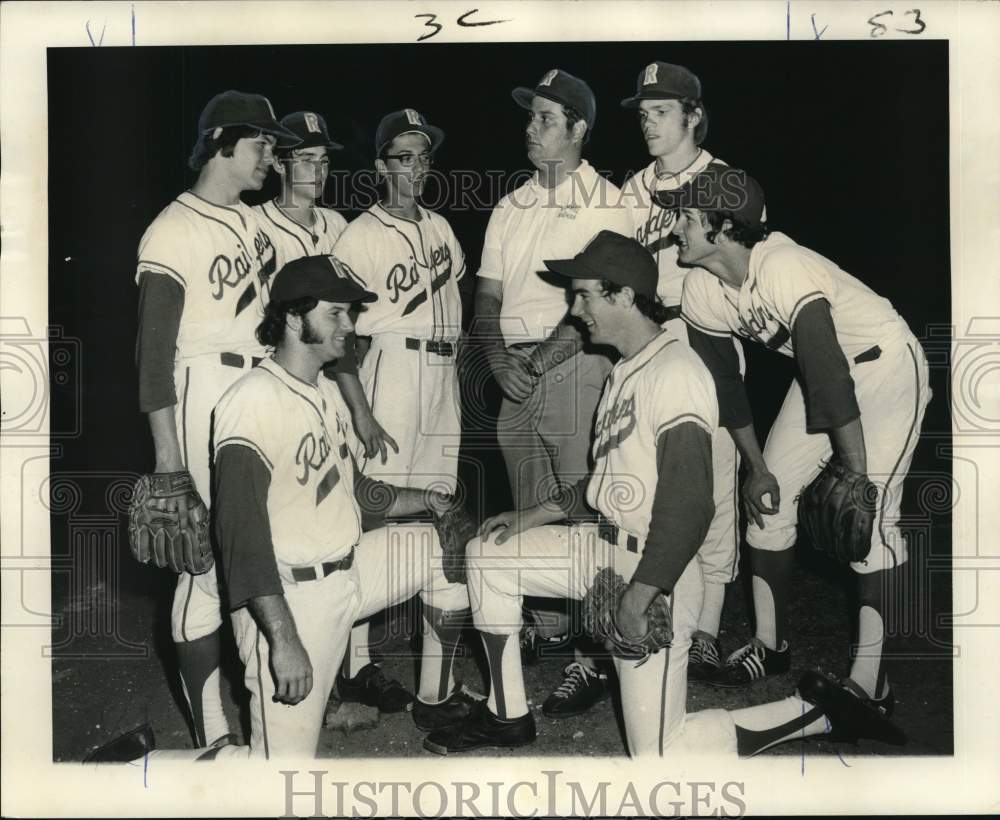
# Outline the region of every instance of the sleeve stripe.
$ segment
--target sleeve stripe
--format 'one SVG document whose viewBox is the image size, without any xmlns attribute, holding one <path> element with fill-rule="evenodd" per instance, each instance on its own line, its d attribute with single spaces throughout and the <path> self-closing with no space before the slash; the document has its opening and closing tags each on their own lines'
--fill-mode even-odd
<svg viewBox="0 0 1000 820">
<path fill-rule="evenodd" d="M 229 445 L 246 447 L 256 453 L 261 460 L 263 461 L 269 472 L 273 472 L 273 465 L 257 444 L 246 438 L 238 436 L 232 436 L 222 440 L 216 445 L 215 452 L 217 457 L 222 448 Z"/>
<path fill-rule="evenodd" d="M 801 297 L 796 303 L 791 312 L 789 323 L 790 329 L 794 324 L 798 314 L 805 305 L 817 299 L 826 299 L 826 295 L 821 291 L 813 291 Z"/>
<path fill-rule="evenodd" d="M 136 277 L 137 281 L 140 274 L 145 271 L 166 275 L 176 280 L 182 287 L 186 289 L 186 282 L 184 278 L 180 273 L 166 265 L 150 260 L 139 259 L 138 264 L 138 272 Z"/>
<path fill-rule="evenodd" d="M 657 427 L 654 437 L 654 439 L 658 439 L 663 432 L 668 429 L 687 422 L 693 422 L 697 424 L 705 430 L 711 435 L 713 431 L 713 427 L 699 415 L 692 413 L 683 413 L 663 423 Z"/>
<path fill-rule="evenodd" d="M 707 334 L 724 338 L 730 337 L 732 335 L 731 331 L 727 330 L 724 331 L 716 329 L 711 329 L 695 321 L 687 314 L 682 311 L 681 317 L 684 321 L 702 332 Z"/>
</svg>

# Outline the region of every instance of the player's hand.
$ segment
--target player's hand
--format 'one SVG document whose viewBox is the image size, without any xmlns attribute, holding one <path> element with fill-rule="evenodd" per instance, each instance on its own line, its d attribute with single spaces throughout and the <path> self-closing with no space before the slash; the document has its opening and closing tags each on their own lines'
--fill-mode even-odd
<svg viewBox="0 0 1000 820">
<path fill-rule="evenodd" d="M 774 475 L 765 470 L 751 470 L 748 474 L 741 489 L 741 495 L 747 517 L 755 523 L 758 528 L 764 529 L 763 515 L 775 515 L 780 509 L 780 491 L 778 483 Z"/>
<path fill-rule="evenodd" d="M 294 705 L 305 699 L 310 693 L 313 683 L 313 669 L 307 652 L 298 637 L 294 635 L 293 639 L 276 639 L 270 648 L 270 664 L 275 686 L 273 701 Z"/>
<path fill-rule="evenodd" d="M 492 533 L 499 532 L 493 543 L 500 545 L 520 532 L 558 520 L 564 517 L 562 513 L 549 510 L 542 506 L 537 506 L 522 510 L 513 510 L 501 513 L 486 519 L 479 528 L 479 536 L 485 540 L 489 539 Z"/>
<path fill-rule="evenodd" d="M 371 413 L 357 413 L 358 417 L 355 421 L 356 432 L 365 449 L 365 454 L 368 459 L 374 459 L 378 453 L 382 464 L 387 463 L 388 453 L 387 444 L 397 455 L 399 451 L 397 443 L 380 424 Z"/>
<path fill-rule="evenodd" d="M 490 361 L 494 376 L 502 391 L 509 400 L 520 403 L 529 398 L 534 391 L 536 380 L 529 370 L 525 358 L 509 351 L 493 354 Z"/>
<path fill-rule="evenodd" d="M 648 606 L 639 606 L 633 597 L 625 593 L 621 598 L 615 617 L 615 622 L 619 631 L 627 638 L 638 641 L 644 638 L 649 631 L 648 619 L 645 613 Z"/>
</svg>

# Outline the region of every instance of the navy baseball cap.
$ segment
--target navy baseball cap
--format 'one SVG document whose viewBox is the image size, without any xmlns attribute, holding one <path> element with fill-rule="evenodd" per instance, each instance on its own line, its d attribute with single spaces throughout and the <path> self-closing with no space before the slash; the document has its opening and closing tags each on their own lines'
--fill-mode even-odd
<svg viewBox="0 0 1000 820">
<path fill-rule="evenodd" d="M 658 269 L 655 261 L 647 249 L 635 239 L 607 230 L 602 230 L 572 259 L 543 260 L 546 267 L 555 274 L 574 279 L 605 279 L 620 285 L 631 287 L 636 294 L 655 300 L 658 281 Z"/>
<path fill-rule="evenodd" d="M 288 302 L 307 297 L 330 302 L 354 303 L 358 302 L 369 303 L 377 300 L 377 295 L 365 289 L 353 276 L 348 267 L 333 255 L 318 255 L 298 258 L 284 265 L 274 278 L 270 290 L 270 301 L 274 303 Z"/>
<path fill-rule="evenodd" d="M 744 170 L 734 168 L 714 161 L 681 187 L 671 190 L 662 190 L 655 193 L 656 202 L 665 209 L 693 208 L 704 211 L 732 211 L 734 221 L 747 226 L 755 226 L 761 222 L 765 211 L 764 193 L 761 185 Z"/>
<path fill-rule="evenodd" d="M 659 61 L 650 64 L 638 74 L 636 94 L 621 101 L 621 106 L 627 108 L 637 108 L 640 100 L 651 99 L 679 99 L 688 98 L 700 100 L 702 93 L 700 79 L 686 67 Z"/>
<path fill-rule="evenodd" d="M 430 143 L 430 151 L 434 151 L 440 146 L 444 139 L 444 133 L 441 129 L 429 124 L 424 116 L 411 107 L 386 114 L 380 122 L 377 129 L 375 142 L 376 156 L 380 156 L 384 148 L 392 142 L 396 137 L 409 133 L 420 133 L 426 136 Z"/>
<path fill-rule="evenodd" d="M 587 83 L 581 79 L 560 69 L 552 69 L 545 74 L 533 89 L 522 87 L 515 88 L 512 93 L 513 99 L 523 108 L 530 110 L 533 97 L 539 96 L 570 107 L 577 111 L 584 118 L 589 130 L 593 128 L 596 117 L 596 100 L 593 92 Z"/>
<path fill-rule="evenodd" d="M 299 137 L 279 123 L 276 118 L 270 101 L 261 95 L 230 90 L 216 95 L 206 105 L 201 113 L 198 126 L 199 134 L 209 134 L 216 128 L 243 125 L 277 137 L 277 145 L 283 147 L 294 147 L 301 141 Z"/>
<path fill-rule="evenodd" d="M 281 125 L 299 138 L 301 142 L 293 149 L 300 149 L 314 147 L 323 147 L 333 150 L 342 150 L 344 146 L 334 141 L 330 137 L 326 121 L 319 113 L 304 111 L 299 111 L 287 115 L 281 119 Z"/>
</svg>

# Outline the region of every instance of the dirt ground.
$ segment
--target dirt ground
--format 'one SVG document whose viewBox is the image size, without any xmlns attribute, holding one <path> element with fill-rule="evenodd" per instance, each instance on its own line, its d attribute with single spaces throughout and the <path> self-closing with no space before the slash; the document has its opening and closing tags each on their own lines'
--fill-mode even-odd
<svg viewBox="0 0 1000 820">
<path fill-rule="evenodd" d="M 153 727 L 159 748 L 188 748 L 192 745 L 180 698 L 169 635 L 169 605 L 172 580 L 166 573 L 124 562 L 114 591 L 104 582 L 52 590 L 56 611 L 64 616 L 53 637 L 53 760 L 74 762 L 114 736 L 147 720 Z M 895 720 L 911 738 L 904 748 L 863 741 L 855 747 L 813 739 L 782 744 L 767 755 L 950 755 L 952 751 L 952 646 L 945 616 L 951 609 L 948 574 L 928 571 L 934 562 L 917 553 L 911 562 L 898 619 L 887 646 L 889 674 L 897 699 Z M 694 681 L 689 683 L 688 710 L 743 707 L 790 694 L 800 673 L 811 667 L 846 675 L 850 611 L 844 575 L 799 550 L 793 582 L 794 595 L 789 608 L 792 672 L 743 690 L 722 690 Z M 560 681 L 562 669 L 571 660 L 561 653 L 524 669 L 529 701 L 538 725 L 538 740 L 530 748 L 517 750 L 480 750 L 475 756 L 624 756 L 618 695 L 582 716 L 554 721 L 541 715 L 541 702 Z M 429 755 L 421 747 L 423 736 L 407 713 L 382 716 L 376 728 L 348 735 L 324 728 L 319 751 L 320 757 L 401 757 Z M 413 687 L 416 680 L 408 633 L 418 617 L 416 603 L 395 609 L 372 634 L 381 644 L 386 672 Z M 751 610 L 745 572 L 728 590 L 720 637 L 726 654 L 741 645 L 750 633 Z M 486 692 L 485 666 L 475 633 L 469 629 L 456 673 L 470 689 Z M 227 661 L 225 700 L 231 723 L 249 734 L 240 707 L 244 700 L 239 662 L 232 648 Z M 949 535 L 934 530 L 936 543 Z"/>
</svg>

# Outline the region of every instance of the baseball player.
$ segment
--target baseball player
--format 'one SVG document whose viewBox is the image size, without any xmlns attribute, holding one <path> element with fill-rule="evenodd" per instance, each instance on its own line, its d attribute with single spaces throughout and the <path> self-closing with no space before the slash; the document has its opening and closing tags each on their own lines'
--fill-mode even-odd
<svg viewBox="0 0 1000 820">
<path fill-rule="evenodd" d="M 519 87 L 511 93 L 516 103 L 529 112 L 525 133 L 527 156 L 537 170 L 533 178 L 497 203 L 487 227 L 478 278 L 475 325 L 494 376 L 503 393 L 496 429 L 516 507 L 528 509 L 558 486 L 572 485 L 586 473 L 593 417 L 611 363 L 605 354 L 583 347 L 582 336 L 568 316 L 564 289 L 537 276 L 543 259 L 572 256 L 602 228 L 629 234 L 629 213 L 619 205 L 620 190 L 597 173 L 581 154 L 596 122 L 596 99 L 585 81 L 561 69 L 550 69 L 533 88 Z M 557 699 L 546 701 L 546 713 L 558 716 L 580 710 L 574 699 L 586 672 L 572 663 Z M 568 631 L 568 618 L 554 610 L 534 613 L 535 630 L 541 639 L 553 639 Z M 606 678 L 593 672 L 586 676 L 596 684 L 585 688 L 585 698 L 592 702 L 606 694 Z M 578 651 L 576 663 L 584 661 Z"/>
<path fill-rule="evenodd" d="M 703 590 L 700 562 L 694 559 L 713 517 L 711 445 L 719 408 L 711 375 L 693 351 L 661 327 L 665 311 L 656 298 L 657 267 L 649 253 L 633 239 L 602 230 L 574 259 L 544 261 L 549 270 L 568 279 L 573 293 L 572 314 L 580 318 L 593 342 L 613 345 L 623 356 L 609 375 L 596 416 L 592 475 L 582 480 L 574 492 L 559 493 L 531 508 L 503 513 L 487 520 L 468 547 L 468 587 L 476 626 L 482 634 L 492 679 L 489 699 L 476 706 L 462 723 L 430 733 L 424 744 L 429 751 L 444 754 L 489 746 L 517 747 L 534 741 L 537 729 L 527 705 L 517 640 L 523 594 L 582 599 L 599 571 L 608 566 L 630 581 L 614 613 L 617 630 L 636 639 L 647 633 L 647 608 L 662 593 L 668 596 L 673 623 L 673 644 L 639 662 L 616 657 L 628 748 L 632 755 L 664 754 L 673 746 L 679 751 L 733 751 L 751 755 L 789 738 L 825 733 L 831 726 L 848 734 L 876 730 L 863 703 L 815 672 L 802 678 L 797 696 L 737 711 L 711 710 L 685 718 L 687 654 L 697 624 Z M 591 516 L 598 510 L 601 520 L 562 524 L 552 522 Z"/>
<path fill-rule="evenodd" d="M 421 593 L 428 622 L 420 682 L 421 705 L 413 717 L 423 726 L 448 725 L 469 713 L 469 703 L 456 688 L 450 671 L 462 621 L 468 613 L 466 586 L 443 577 L 441 548 L 433 525 L 419 524 L 384 526 L 362 534 L 362 501 L 367 514 L 403 515 L 448 502 L 440 493 L 395 488 L 361 476 L 355 471 L 350 415 L 334 381 L 319 375 L 324 363 L 343 355 L 353 323 L 349 315 L 352 303 L 370 303 L 377 297 L 357 284 L 332 256 L 309 256 L 290 262 L 277 275 L 258 335 L 261 344 L 274 347 L 274 353 L 227 390 L 215 410 L 215 527 L 250 704 L 252 737 L 249 746 L 228 745 L 208 750 L 165 750 L 151 755 L 169 758 L 278 757 L 315 754 L 326 704 L 354 621 Z M 114 759 L 108 750 L 101 759 Z"/>
<path fill-rule="evenodd" d="M 294 145 L 299 139 L 276 121 L 270 102 L 263 96 L 228 90 L 210 100 L 199 117 L 198 138 L 188 163 L 199 175 L 194 185 L 171 202 L 148 227 L 139 244 L 136 280 L 139 287 L 139 328 L 136 348 L 141 410 L 148 415 L 156 453 L 155 473 L 189 471 L 204 502 L 210 503 L 209 466 L 209 432 L 211 411 L 223 391 L 265 354 L 253 335 L 267 297 L 268 278 L 276 271 L 273 243 L 254 210 L 240 201 L 240 192 L 260 189 L 271 166 L 276 145 Z M 221 612 L 215 569 L 199 576 L 180 573 L 173 601 L 172 629 L 184 693 L 190 708 L 196 746 L 207 746 L 230 734 L 220 695 L 219 669 Z"/>
<path fill-rule="evenodd" d="M 745 172 L 712 164 L 682 190 L 659 195 L 662 205 L 680 208 L 674 227 L 681 263 L 700 266 L 685 279 L 682 312 L 691 329 L 691 341 L 716 377 L 722 423 L 728 427 L 749 469 L 742 493 L 749 516 L 747 539 L 750 546 L 757 637 L 733 655 L 712 681 L 721 686 L 739 686 L 789 669 L 791 653 L 784 632 L 793 544 L 796 539 L 797 496 L 832 456 L 853 472 L 870 477 L 879 490 L 868 557 L 850 564 L 856 575 L 859 609 L 850 675 L 843 684 L 889 714 L 893 699 L 881 660 L 885 628 L 885 590 L 893 589 L 908 552 L 898 527 L 901 492 L 930 394 L 926 361 L 919 343 L 890 303 L 830 261 L 761 223 L 764 205 L 763 189 Z M 795 360 L 801 378 L 791 385 L 761 454 L 742 382 L 736 376 L 730 334 L 754 340 Z"/>
<path fill-rule="evenodd" d="M 680 303 L 683 281 L 689 269 L 679 266 L 672 231 L 675 212 L 659 207 L 653 194 L 659 190 L 672 190 L 680 187 L 716 159 L 701 145 L 708 131 L 708 115 L 702 97 L 701 81 L 687 67 L 656 61 L 639 73 L 635 95 L 622 101 L 622 107 L 637 110 L 640 128 L 653 162 L 627 180 L 621 190 L 632 215 L 633 235 L 655 257 L 659 271 L 657 294 L 669 312 L 666 327 L 681 343 L 688 344 L 688 333 L 681 317 Z M 712 676 L 721 665 L 718 636 L 726 584 L 734 580 L 738 571 L 737 450 L 726 430 L 718 429 L 712 444 L 715 514 L 708 535 L 698 553 L 705 588 L 702 609 L 693 638 L 688 676 L 702 681 Z M 743 350 L 734 338 L 733 343 L 743 371 Z"/>
<path fill-rule="evenodd" d="M 356 454 L 364 475 L 400 486 L 433 490 L 452 495 L 456 490 L 461 428 L 458 385 L 455 363 L 461 329 L 461 303 L 458 284 L 465 272 L 464 253 L 447 220 L 418 203 L 436 152 L 444 138 L 444 133 L 413 108 L 387 113 L 375 132 L 375 168 L 385 185 L 381 199 L 349 224 L 336 245 L 337 257 L 365 287 L 378 295 L 379 300 L 357 317 L 359 375 L 341 372 L 336 375 L 344 396 L 356 396 L 361 415 L 367 410 L 392 437 L 393 453 L 382 447 L 382 459 L 371 458 L 371 449 Z M 337 690 L 343 698 L 378 706 L 383 713 L 403 710 L 413 698 L 397 681 L 387 681 L 368 653 L 368 624 L 359 624 L 353 635 Z"/>
</svg>

